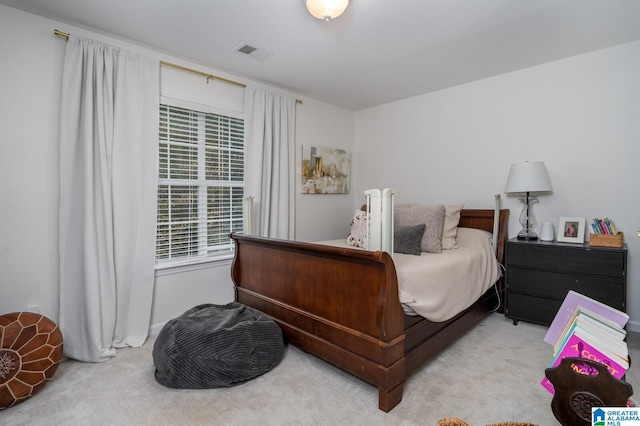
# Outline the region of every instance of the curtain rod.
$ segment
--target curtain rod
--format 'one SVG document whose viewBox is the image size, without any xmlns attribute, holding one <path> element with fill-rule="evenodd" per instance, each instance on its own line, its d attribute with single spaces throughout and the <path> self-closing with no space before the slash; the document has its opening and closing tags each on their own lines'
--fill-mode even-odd
<svg viewBox="0 0 640 426">
<path fill-rule="evenodd" d="M 196 74 L 201 75 L 207 78 L 207 84 L 211 78 L 212 79 L 221 81 L 240 86 L 246 88 L 247 86 L 246 84 L 214 75 L 190 68 L 168 62 L 164 61 L 160 61 L 160 64 L 178 69 Z M 71 34 L 54 29 L 54 35 L 62 37 L 68 40 Z M 300 99 L 296 99 L 295 102 L 301 104 L 304 102 Z"/>
</svg>

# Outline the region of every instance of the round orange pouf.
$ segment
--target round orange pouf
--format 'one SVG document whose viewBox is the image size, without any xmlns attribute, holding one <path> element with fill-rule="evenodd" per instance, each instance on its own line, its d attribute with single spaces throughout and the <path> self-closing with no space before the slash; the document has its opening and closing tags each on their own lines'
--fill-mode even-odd
<svg viewBox="0 0 640 426">
<path fill-rule="evenodd" d="M 42 388 L 53 376 L 62 357 L 63 349 L 63 338 L 60 330 L 55 323 L 42 315 L 28 312 L 16 312 L 0 316 L 0 410 L 10 407 L 29 398 Z"/>
</svg>

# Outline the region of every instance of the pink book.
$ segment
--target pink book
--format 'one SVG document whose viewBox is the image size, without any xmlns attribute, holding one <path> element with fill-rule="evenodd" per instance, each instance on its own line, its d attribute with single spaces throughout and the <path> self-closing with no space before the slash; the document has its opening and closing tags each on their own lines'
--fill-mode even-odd
<svg viewBox="0 0 640 426">
<path fill-rule="evenodd" d="M 558 355 L 554 359 L 549 367 L 557 367 L 564 357 L 576 357 L 583 358 L 599 362 L 607 366 L 610 373 L 615 377 L 619 379 L 625 374 L 626 369 L 610 358 L 576 335 L 572 334 L 567 341 Z M 552 384 L 545 376 L 540 384 L 552 394 L 556 393 L 555 392 Z M 575 368 L 582 374 L 598 374 L 592 366 L 589 372 L 589 366 L 585 365 L 586 369 L 576 365 Z"/>
<path fill-rule="evenodd" d="M 549 344 L 554 345 L 557 341 L 571 317 L 576 307 L 581 306 L 593 312 L 611 320 L 617 324 L 622 328 L 624 328 L 629 319 L 629 315 L 605 304 L 574 291 L 570 290 L 567 294 L 551 325 L 543 340 Z"/>
</svg>

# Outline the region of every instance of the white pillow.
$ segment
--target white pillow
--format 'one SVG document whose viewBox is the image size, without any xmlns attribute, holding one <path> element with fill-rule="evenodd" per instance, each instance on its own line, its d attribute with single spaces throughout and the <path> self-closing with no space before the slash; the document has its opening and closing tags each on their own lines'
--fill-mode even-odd
<svg viewBox="0 0 640 426">
<path fill-rule="evenodd" d="M 349 234 L 347 238 L 347 244 L 351 246 L 363 248 L 367 248 L 368 244 L 368 216 L 366 212 L 362 210 L 357 210 L 351 222 Z"/>
<path fill-rule="evenodd" d="M 460 215 L 461 211 L 464 207 L 464 203 L 460 204 L 454 205 L 445 205 L 445 213 L 442 238 L 441 241 L 442 249 L 445 250 L 458 248 L 457 241 L 457 230 L 460 219 Z"/>
</svg>

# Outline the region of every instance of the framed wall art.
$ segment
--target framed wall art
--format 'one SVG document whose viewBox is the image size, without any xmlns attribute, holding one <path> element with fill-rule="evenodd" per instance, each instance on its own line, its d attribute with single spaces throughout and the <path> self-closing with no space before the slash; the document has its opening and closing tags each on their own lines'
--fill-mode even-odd
<svg viewBox="0 0 640 426">
<path fill-rule="evenodd" d="M 351 152 L 342 149 L 302 145 L 302 164 L 301 168 L 302 182 L 302 193 L 307 194 L 348 194 L 350 190 L 351 156 Z"/>
</svg>

